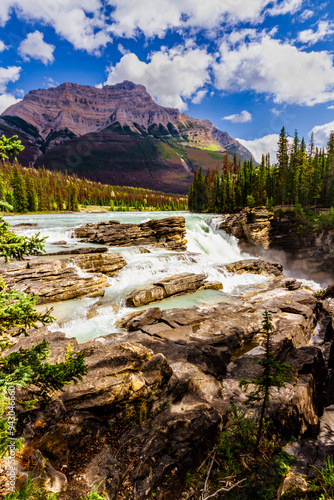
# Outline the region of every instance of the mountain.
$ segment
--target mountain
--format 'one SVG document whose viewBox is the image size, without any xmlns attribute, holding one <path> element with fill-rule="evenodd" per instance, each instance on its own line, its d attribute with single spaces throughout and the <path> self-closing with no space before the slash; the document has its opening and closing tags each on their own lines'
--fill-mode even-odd
<svg viewBox="0 0 334 500">
<path fill-rule="evenodd" d="M 222 167 L 226 153 L 232 158 L 235 152 L 242 161 L 252 157 L 250 152 L 225 132 L 220 131 L 208 120 L 203 121 L 190 117 L 176 109 L 157 105 L 142 85 L 136 85 L 128 80 L 118 84 L 101 88 L 65 83 L 54 88 L 30 91 L 20 102 L 7 108 L 0 118 L 0 134 L 10 135 L 17 134 L 26 148 L 20 156 L 20 163 L 65 171 L 96 181 L 111 184 L 129 185 L 180 193 L 186 193 L 193 178 L 193 170 L 202 166 L 205 173 L 210 168 Z"/>
</svg>

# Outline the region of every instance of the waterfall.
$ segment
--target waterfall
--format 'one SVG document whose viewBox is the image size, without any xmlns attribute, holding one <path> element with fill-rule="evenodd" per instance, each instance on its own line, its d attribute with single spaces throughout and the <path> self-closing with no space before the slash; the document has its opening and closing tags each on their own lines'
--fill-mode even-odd
<svg viewBox="0 0 334 500">
<path fill-rule="evenodd" d="M 53 315 L 59 320 L 49 327 L 53 331 L 60 329 L 70 336 L 75 336 L 81 342 L 99 336 L 119 331 L 116 326 L 118 320 L 134 310 L 125 307 L 122 298 L 135 289 L 153 283 L 167 277 L 182 273 L 205 274 L 210 282 L 220 281 L 223 285 L 223 289 L 218 291 L 212 290 L 200 291 L 194 294 L 167 299 L 157 304 L 163 309 L 175 307 L 206 306 L 222 301 L 232 301 L 234 295 L 245 293 L 267 281 L 263 275 L 242 274 L 240 275 L 227 273 L 223 265 L 250 257 L 239 250 L 236 239 L 217 229 L 215 221 L 210 215 L 182 213 L 186 218 L 187 236 L 187 252 L 175 252 L 148 247 L 149 253 L 141 253 L 138 247 L 112 247 L 108 251 L 121 253 L 128 264 L 113 277 L 108 278 L 108 284 L 103 299 L 92 298 L 76 299 L 55 304 Z M 39 227 L 24 229 L 19 233 L 29 236 L 39 230 L 42 236 L 50 236 L 46 251 L 56 251 L 62 249 L 49 243 L 63 240 L 72 245 L 86 245 L 72 237 L 74 227 L 89 222 L 95 222 L 113 219 L 124 223 L 129 222 L 140 223 L 153 218 L 162 218 L 181 214 L 178 212 L 161 212 L 143 213 L 86 214 L 72 214 L 17 216 L 9 218 L 11 223 L 37 222 Z"/>
</svg>

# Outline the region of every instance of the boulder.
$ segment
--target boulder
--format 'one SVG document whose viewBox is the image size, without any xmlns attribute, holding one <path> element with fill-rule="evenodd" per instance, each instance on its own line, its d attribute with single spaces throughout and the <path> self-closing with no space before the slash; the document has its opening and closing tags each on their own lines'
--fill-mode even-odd
<svg viewBox="0 0 334 500">
<path fill-rule="evenodd" d="M 156 220 L 152 220 L 139 224 L 121 224 L 117 221 L 101 222 L 96 224 L 92 223 L 86 225 L 75 229 L 75 236 L 87 242 L 105 244 L 109 246 L 137 246 L 150 245 L 163 247 L 169 250 L 181 251 L 186 250 L 186 237 L 185 218 L 180 216 Z"/>
<path fill-rule="evenodd" d="M 243 260 L 230 264 L 225 267 L 227 271 L 239 274 L 246 272 L 256 274 L 262 274 L 270 276 L 278 276 L 282 275 L 283 271 L 283 266 L 278 262 L 267 261 L 260 259 L 249 259 L 247 260 Z"/>
<path fill-rule="evenodd" d="M 128 307 L 137 307 L 166 298 L 178 295 L 182 295 L 195 292 L 201 289 L 206 289 L 211 283 L 205 283 L 206 276 L 203 274 L 185 273 L 175 276 L 169 277 L 143 289 L 137 290 L 134 291 L 125 297 L 125 302 Z M 217 283 L 213 284 L 215 290 L 217 288 Z"/>
</svg>

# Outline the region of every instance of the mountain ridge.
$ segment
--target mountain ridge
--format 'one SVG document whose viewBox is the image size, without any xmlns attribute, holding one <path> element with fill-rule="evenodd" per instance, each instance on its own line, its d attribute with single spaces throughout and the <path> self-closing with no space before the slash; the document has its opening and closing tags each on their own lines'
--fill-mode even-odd
<svg viewBox="0 0 334 500">
<path fill-rule="evenodd" d="M 26 148 L 25 154 L 19 157 L 23 164 L 36 166 L 43 165 L 50 169 L 68 170 L 104 182 L 114 184 L 116 179 L 120 180 L 119 172 L 115 175 L 116 170 L 124 170 L 124 179 L 132 185 L 137 182 L 141 183 L 140 187 L 151 187 L 155 189 L 186 192 L 191 182 L 194 169 L 203 166 L 204 170 L 221 167 L 226 153 L 232 158 L 234 153 L 242 160 L 253 157 L 250 152 L 225 132 L 220 131 L 208 120 L 200 120 L 191 117 L 175 108 L 168 108 L 156 104 L 144 86 L 125 81 L 114 85 L 110 85 L 99 88 L 66 82 L 55 88 L 32 90 L 19 102 L 6 109 L 0 117 L 0 132 L 7 134 L 14 133 L 18 134 Z M 145 164 L 146 173 L 141 181 L 137 171 Z M 137 159 L 135 154 L 138 147 L 147 158 Z M 76 169 L 74 157 L 83 164 Z M 155 179 L 145 179 L 152 176 L 152 172 L 159 172 Z M 128 148 L 129 158 L 124 157 L 124 148 Z M 101 151 L 96 147 L 100 142 L 104 143 Z M 136 171 L 136 175 L 129 174 L 128 169 Z M 108 151 L 108 138 L 111 145 Z M 167 170 L 163 173 L 160 166 Z M 173 183 L 169 177 L 175 178 Z"/>
</svg>

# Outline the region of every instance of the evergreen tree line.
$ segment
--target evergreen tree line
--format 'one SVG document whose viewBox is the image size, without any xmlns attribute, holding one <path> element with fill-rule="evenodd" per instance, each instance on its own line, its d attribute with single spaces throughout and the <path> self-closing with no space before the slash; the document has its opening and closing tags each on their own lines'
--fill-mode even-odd
<svg viewBox="0 0 334 500">
<path fill-rule="evenodd" d="M 17 163 L 12 164 L 4 160 L 0 165 L 0 203 L 5 202 L 14 207 L 14 211 L 20 213 L 42 211 L 77 211 L 80 205 L 110 206 L 111 210 L 144 210 L 150 208 L 157 210 L 187 210 L 187 197 L 174 194 L 168 194 L 141 188 L 113 186 L 78 178 L 78 177 L 44 169 L 26 168 Z"/>
<path fill-rule="evenodd" d="M 277 149 L 277 163 L 271 166 L 269 154 L 262 156 L 261 165 L 255 167 L 252 160 L 244 162 L 242 166 L 237 164 L 231 169 L 223 168 L 221 175 L 218 169 L 213 172 L 209 170 L 204 178 L 202 169 L 194 172 L 194 180 L 189 190 L 188 202 L 190 210 L 196 212 L 214 212 L 221 213 L 238 211 L 247 206 L 260 206 L 264 205 L 268 208 L 275 206 L 291 206 L 300 205 L 304 207 L 332 207 L 334 203 L 334 131 L 330 135 L 326 149 L 315 147 L 312 135 L 308 148 L 303 138 L 300 140 L 296 130 L 292 144 L 290 144 L 284 126 L 279 137 Z"/>
</svg>

